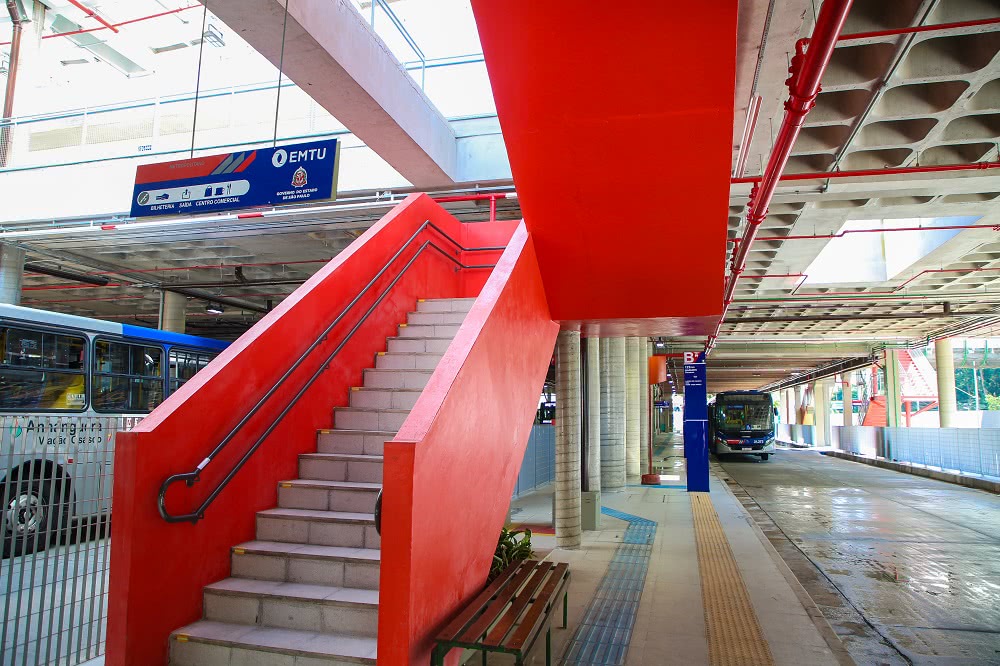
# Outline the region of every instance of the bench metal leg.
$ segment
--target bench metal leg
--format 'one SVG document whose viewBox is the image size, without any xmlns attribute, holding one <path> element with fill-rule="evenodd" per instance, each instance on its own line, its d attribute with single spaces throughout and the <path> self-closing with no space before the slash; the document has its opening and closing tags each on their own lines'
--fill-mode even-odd
<svg viewBox="0 0 1000 666">
<path fill-rule="evenodd" d="M 563 609 L 563 628 L 567 628 L 568 624 L 568 590 L 564 592 Z"/>
<path fill-rule="evenodd" d="M 439 646 L 435 646 L 432 652 L 432 658 L 431 660 L 432 666 L 443 666 L 444 662 L 441 649 Z"/>
<path fill-rule="evenodd" d="M 551 627 L 548 627 L 546 634 L 546 666 L 551 666 Z"/>
<path fill-rule="evenodd" d="M 487 659 L 488 653 L 485 649 L 482 652 L 482 666 L 487 666 Z"/>
</svg>

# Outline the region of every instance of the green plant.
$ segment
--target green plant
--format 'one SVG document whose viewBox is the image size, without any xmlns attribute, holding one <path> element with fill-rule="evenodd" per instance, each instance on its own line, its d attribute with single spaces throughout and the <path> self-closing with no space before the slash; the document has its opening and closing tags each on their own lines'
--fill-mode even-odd
<svg viewBox="0 0 1000 666">
<path fill-rule="evenodd" d="M 512 531 L 504 527 L 501 531 L 493 559 L 488 582 L 493 580 L 513 562 L 532 558 L 535 554 L 531 547 L 531 533 L 530 529 Z M 520 540 L 516 537 L 523 534 Z"/>
</svg>

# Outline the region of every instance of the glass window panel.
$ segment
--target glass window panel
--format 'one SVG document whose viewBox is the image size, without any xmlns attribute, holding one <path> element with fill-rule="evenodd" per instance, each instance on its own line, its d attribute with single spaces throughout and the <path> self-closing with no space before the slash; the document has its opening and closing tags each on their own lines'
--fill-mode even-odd
<svg viewBox="0 0 1000 666">
<path fill-rule="evenodd" d="M 50 372 L 42 372 L 30 369 L 0 368 L 0 409 L 48 410 L 52 409 L 81 411 L 86 407 L 85 378 L 83 374 Z"/>
<path fill-rule="evenodd" d="M 93 402 L 95 410 L 105 412 L 117 412 L 150 411 L 158 405 L 163 399 L 162 382 L 158 379 L 143 379 L 132 377 L 100 376 L 93 379 Z"/>
</svg>

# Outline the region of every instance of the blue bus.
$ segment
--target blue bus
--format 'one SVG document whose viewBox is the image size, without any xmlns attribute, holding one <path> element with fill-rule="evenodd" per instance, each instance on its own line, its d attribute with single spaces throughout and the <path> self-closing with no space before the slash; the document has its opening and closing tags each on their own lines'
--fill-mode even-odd
<svg viewBox="0 0 1000 666">
<path fill-rule="evenodd" d="M 131 428 L 229 345 L 222 341 L 17 306 L 0 304 L 0 508 L 4 511 L 1 534 L 3 557 L 42 549 L 58 534 L 69 529 L 76 519 L 106 516 L 110 507 L 115 432 Z"/>
<path fill-rule="evenodd" d="M 713 403 L 709 404 L 709 441 L 712 452 L 720 458 L 725 454 L 742 453 L 757 455 L 765 462 L 775 451 L 775 411 L 772 398 L 769 394 L 756 391 L 729 391 L 717 394 Z"/>
</svg>

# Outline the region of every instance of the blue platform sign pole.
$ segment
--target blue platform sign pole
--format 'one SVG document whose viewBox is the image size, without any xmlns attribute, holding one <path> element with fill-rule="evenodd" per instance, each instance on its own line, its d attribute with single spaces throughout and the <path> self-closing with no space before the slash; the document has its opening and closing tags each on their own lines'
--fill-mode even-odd
<svg viewBox="0 0 1000 666">
<path fill-rule="evenodd" d="M 684 374 L 684 448 L 687 461 L 687 488 L 689 492 L 709 492 L 708 439 L 708 422 L 705 354 L 685 353 Z"/>
</svg>

